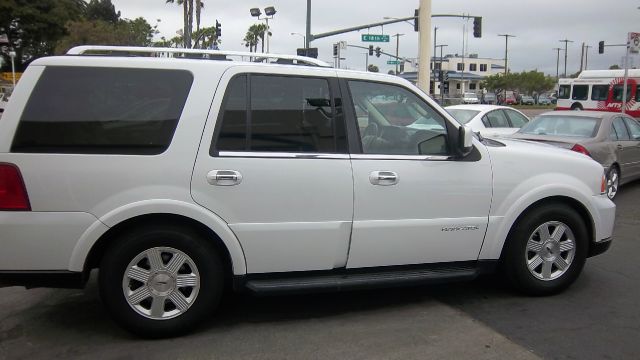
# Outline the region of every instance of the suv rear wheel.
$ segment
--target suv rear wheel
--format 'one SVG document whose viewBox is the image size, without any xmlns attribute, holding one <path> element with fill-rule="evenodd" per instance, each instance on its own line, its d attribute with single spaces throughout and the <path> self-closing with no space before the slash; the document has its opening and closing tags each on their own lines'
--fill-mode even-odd
<svg viewBox="0 0 640 360">
<path fill-rule="evenodd" d="M 144 337 L 158 337 L 173 336 L 190 330 L 209 316 L 219 302 L 223 288 L 223 271 L 220 258 L 212 245 L 192 230 L 170 225 L 160 225 L 137 229 L 123 236 L 108 250 L 103 258 L 99 274 L 100 293 L 106 307 L 118 323 L 131 332 Z"/>
<path fill-rule="evenodd" d="M 586 260 L 588 241 L 588 233 L 583 220 L 575 210 L 567 206 L 559 204 L 547 204 L 534 209 L 523 216 L 511 233 L 505 250 L 504 265 L 506 274 L 512 285 L 523 292 L 532 295 L 546 295 L 560 292 L 572 284 L 580 273 Z"/>
</svg>

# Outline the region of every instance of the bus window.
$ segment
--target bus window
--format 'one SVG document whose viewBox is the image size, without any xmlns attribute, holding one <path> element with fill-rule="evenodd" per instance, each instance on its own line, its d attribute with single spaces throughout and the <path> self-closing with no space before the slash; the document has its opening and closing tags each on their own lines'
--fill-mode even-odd
<svg viewBox="0 0 640 360">
<path fill-rule="evenodd" d="M 636 90 L 636 101 L 640 101 L 640 85 L 637 85 Z"/>
<path fill-rule="evenodd" d="M 570 85 L 560 85 L 559 88 L 558 98 L 561 99 L 569 99 L 570 95 Z"/>
<path fill-rule="evenodd" d="M 574 85 L 573 88 L 572 96 L 572 100 L 587 100 L 588 98 L 589 86 L 587 85 Z"/>
<path fill-rule="evenodd" d="M 623 84 L 618 84 L 613 87 L 613 101 L 620 102 L 622 101 L 623 93 Z M 631 87 L 627 87 L 627 102 L 631 100 Z"/>
<path fill-rule="evenodd" d="M 606 101 L 608 97 L 609 85 L 593 85 L 592 90 L 591 100 L 600 101 Z"/>
</svg>

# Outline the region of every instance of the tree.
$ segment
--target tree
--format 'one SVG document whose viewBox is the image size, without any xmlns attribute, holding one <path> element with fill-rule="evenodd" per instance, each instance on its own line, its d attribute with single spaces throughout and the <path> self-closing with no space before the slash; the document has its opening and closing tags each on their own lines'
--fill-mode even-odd
<svg viewBox="0 0 640 360">
<path fill-rule="evenodd" d="M 375 72 L 375 73 L 379 72 L 379 70 L 378 66 L 371 64 L 370 64 L 367 69 L 368 72 Z"/>
<path fill-rule="evenodd" d="M 10 58 L 8 54 L 13 49 L 16 53 L 15 63 L 17 71 L 23 71 L 29 63 L 39 57 L 53 55 L 58 41 L 67 34 L 66 22 L 79 20 L 85 15 L 86 3 L 82 0 L 1 0 L 0 5 L 0 33 L 6 33 L 10 44 L 0 50 L 0 54 L 3 58 L 6 69 L 10 68 Z"/>
<path fill-rule="evenodd" d="M 150 46 L 154 35 L 156 31 L 144 18 L 140 17 L 133 20 L 126 19 L 120 20 L 115 24 L 100 20 L 87 20 L 73 21 L 68 23 L 67 28 L 69 34 L 62 39 L 58 44 L 56 48 L 56 53 L 61 54 L 65 53 L 71 47 L 88 44 L 99 45 L 143 46 Z"/>
<path fill-rule="evenodd" d="M 121 13 L 118 11 L 116 12 L 115 7 L 111 2 L 111 0 L 91 0 L 86 7 L 86 20 L 100 20 L 111 23 L 116 23 L 119 21 Z"/>
<path fill-rule="evenodd" d="M 555 79 L 549 76 L 545 76 L 542 72 L 534 71 L 529 71 L 529 72 L 501 74 L 498 74 L 486 77 L 482 82 L 482 86 L 491 91 L 502 90 L 508 89 L 530 94 L 535 93 L 540 93 L 552 89 L 556 83 Z"/>
<path fill-rule="evenodd" d="M 195 4 L 196 8 L 196 32 L 200 30 L 201 15 L 201 11 L 204 6 L 204 3 L 201 1 L 203 0 L 196 0 Z"/>
<path fill-rule="evenodd" d="M 620 68 L 620 66 L 616 64 L 612 65 L 608 68 L 611 70 L 621 69 Z"/>
<path fill-rule="evenodd" d="M 267 30 L 266 25 L 262 23 L 254 24 L 250 26 L 243 40 L 245 46 L 250 48 L 250 51 L 257 51 L 258 43 L 262 42 L 262 52 L 264 52 L 264 37 Z"/>
<path fill-rule="evenodd" d="M 193 33 L 193 37 L 195 40 L 194 44 L 194 48 L 207 49 L 212 48 L 214 43 L 219 44 L 222 42 L 217 38 L 216 30 L 214 26 L 211 27 L 207 27 L 197 30 Z"/>
<path fill-rule="evenodd" d="M 190 12 L 189 1 L 192 3 L 192 0 L 165 0 L 167 4 L 168 3 L 175 3 L 183 7 L 183 33 L 182 35 L 184 48 L 191 48 L 191 33 L 190 18 L 189 14 L 192 13 L 192 9 Z M 192 16 L 191 18 L 191 25 L 192 23 Z"/>
</svg>

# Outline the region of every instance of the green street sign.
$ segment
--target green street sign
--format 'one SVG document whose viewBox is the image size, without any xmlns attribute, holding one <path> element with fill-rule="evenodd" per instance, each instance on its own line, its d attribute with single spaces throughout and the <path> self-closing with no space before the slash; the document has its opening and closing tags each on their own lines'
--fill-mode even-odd
<svg viewBox="0 0 640 360">
<path fill-rule="evenodd" d="M 401 61 L 397 60 L 388 60 L 387 63 L 389 65 L 396 65 L 401 64 Z"/>
<path fill-rule="evenodd" d="M 382 35 L 366 34 L 362 34 L 362 41 L 365 42 L 389 42 L 390 40 L 390 36 L 388 35 Z"/>
</svg>

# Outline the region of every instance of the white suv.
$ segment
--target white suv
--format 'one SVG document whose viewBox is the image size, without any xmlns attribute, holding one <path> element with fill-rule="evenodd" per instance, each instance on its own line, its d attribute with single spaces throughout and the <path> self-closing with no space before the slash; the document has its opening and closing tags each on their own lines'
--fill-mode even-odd
<svg viewBox="0 0 640 360">
<path fill-rule="evenodd" d="M 517 288 L 529 294 L 551 294 L 566 288 L 577 278 L 587 258 L 609 248 L 616 208 L 605 194 L 603 167 L 588 157 L 571 151 L 514 140 L 498 142 L 476 138 L 420 90 L 398 77 L 330 68 L 312 59 L 284 56 L 251 54 L 253 61 L 222 61 L 242 53 L 172 49 L 90 47 L 73 49 L 69 55 L 35 60 L 24 74 L 0 123 L 0 282 L 4 285 L 83 287 L 91 270 L 99 267 L 99 284 L 102 301 L 117 322 L 132 332 L 150 337 L 175 335 L 192 328 L 216 308 L 224 289 L 262 293 L 325 291 L 471 279 L 502 264 L 502 269 Z M 427 128 L 410 126 L 416 122 L 433 124 Z"/>
</svg>

